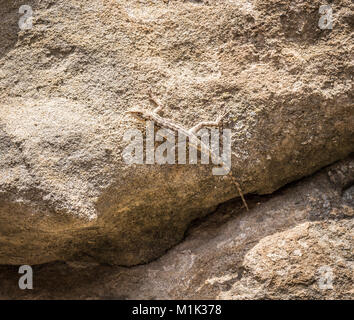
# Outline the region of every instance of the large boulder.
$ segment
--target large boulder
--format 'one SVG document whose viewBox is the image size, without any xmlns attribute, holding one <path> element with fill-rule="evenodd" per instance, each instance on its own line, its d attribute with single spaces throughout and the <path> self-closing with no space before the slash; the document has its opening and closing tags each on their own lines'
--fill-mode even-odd
<svg viewBox="0 0 354 320">
<path fill-rule="evenodd" d="M 56 262 L 33 267 L 34 290 L 18 290 L 18 266 L 0 266 L 0 299 L 185 299 L 354 299 L 353 287 L 354 275 L 353 269 L 354 247 L 353 235 L 354 199 L 354 158 L 338 163 L 322 170 L 314 175 L 285 187 L 271 195 L 255 196 L 249 199 L 251 209 L 248 213 L 241 209 L 241 204 L 236 200 L 232 200 L 222 205 L 211 215 L 194 223 L 183 241 L 157 260 L 144 265 L 129 267 L 111 266 L 79 261 Z"/>
<path fill-rule="evenodd" d="M 348 155 L 353 149 L 352 39 L 353 15 L 350 0 L 332 4 L 335 22 L 332 30 L 323 30 L 318 27 L 320 1 L 298 1 L 294 3 L 283 0 L 259 1 L 154 1 L 107 1 L 93 0 L 26 1 L 33 8 L 33 28 L 28 30 L 18 29 L 18 3 L 0 0 L 0 18 L 4 22 L 0 36 L 0 264 L 36 264 L 57 260 L 78 259 L 124 265 L 144 263 L 159 256 L 183 239 L 185 231 L 192 221 L 209 213 L 220 203 L 239 196 L 230 179 L 211 175 L 211 165 L 129 165 L 123 161 L 122 152 L 126 145 L 122 138 L 129 128 L 145 129 L 123 113 L 131 107 L 139 105 L 149 108 L 147 92 L 151 89 L 165 107 L 163 115 L 188 128 L 203 120 L 214 120 L 224 112 L 223 127 L 232 129 L 232 171 L 245 193 L 263 194 L 272 192 L 284 185 Z"/>
</svg>

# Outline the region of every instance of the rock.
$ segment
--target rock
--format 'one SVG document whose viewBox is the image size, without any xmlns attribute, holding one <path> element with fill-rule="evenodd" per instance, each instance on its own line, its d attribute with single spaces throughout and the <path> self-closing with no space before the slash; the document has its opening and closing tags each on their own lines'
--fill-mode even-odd
<svg viewBox="0 0 354 320">
<path fill-rule="evenodd" d="M 33 267 L 34 277 L 34 290 L 22 291 L 18 289 L 18 267 L 10 266 L 0 266 L 0 298 L 21 299 L 350 299 L 354 299 L 353 284 L 354 277 L 353 266 L 353 227 L 354 206 L 347 202 L 348 193 L 353 198 L 353 180 L 348 178 L 354 174 L 353 157 L 322 170 L 315 175 L 281 189 L 270 196 L 256 196 L 249 200 L 252 209 L 248 213 L 243 211 L 240 202 L 233 200 L 221 205 L 214 213 L 194 224 L 183 241 L 159 259 L 148 264 L 129 268 L 88 263 L 77 261 L 57 262 Z"/>
<path fill-rule="evenodd" d="M 18 3 L 0 0 L 0 17 L 5 23 L 0 35 L 0 264 L 37 264 L 58 260 L 78 260 L 131 266 L 155 259 L 182 240 L 191 222 L 212 212 L 217 205 L 239 195 L 230 180 L 211 175 L 211 166 L 181 165 L 126 165 L 121 156 L 126 144 L 122 138 L 128 128 L 142 128 L 123 113 L 132 106 L 141 105 L 150 108 L 146 93 L 151 89 L 165 107 L 165 115 L 189 128 L 202 120 L 213 120 L 227 111 L 223 126 L 232 130 L 232 169 L 245 193 L 266 194 L 347 156 L 353 149 L 352 75 L 353 71 L 351 60 L 352 5 L 350 0 L 332 4 L 335 21 L 333 30 L 321 30 L 318 26 L 320 1 L 298 1 L 296 5 L 284 0 L 260 1 L 168 1 L 111 1 L 45 0 L 40 2 L 26 1 L 33 9 L 33 27 L 29 30 L 19 30 L 18 23 L 20 17 Z"/>
<path fill-rule="evenodd" d="M 306 222 L 292 229 L 266 237 L 247 253 L 243 262 L 244 274 L 241 280 L 235 283 L 230 290 L 220 293 L 218 298 L 225 299 L 347 299 L 354 298 L 353 285 L 353 230 L 354 224 L 352 219 L 348 220 L 324 222 Z"/>
</svg>

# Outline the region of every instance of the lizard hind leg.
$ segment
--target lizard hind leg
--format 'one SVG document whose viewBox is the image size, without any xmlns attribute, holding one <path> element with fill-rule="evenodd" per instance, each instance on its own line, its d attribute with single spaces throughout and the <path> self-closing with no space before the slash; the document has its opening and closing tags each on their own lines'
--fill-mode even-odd
<svg viewBox="0 0 354 320">
<path fill-rule="evenodd" d="M 195 126 L 190 129 L 189 132 L 190 133 L 194 134 L 204 127 L 218 127 L 220 126 L 221 118 L 217 119 L 219 120 L 213 121 L 204 121 L 199 123 Z"/>
<path fill-rule="evenodd" d="M 195 126 L 190 129 L 189 132 L 190 133 L 194 134 L 198 132 L 201 128 L 206 127 L 220 127 L 222 120 L 225 116 L 227 113 L 224 114 L 218 117 L 216 121 L 204 121 L 199 123 Z"/>
</svg>

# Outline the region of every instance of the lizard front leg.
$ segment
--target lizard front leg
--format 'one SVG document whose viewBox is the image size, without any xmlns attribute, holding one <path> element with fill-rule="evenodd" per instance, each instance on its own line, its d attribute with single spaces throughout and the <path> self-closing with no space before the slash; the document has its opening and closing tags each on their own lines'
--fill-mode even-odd
<svg viewBox="0 0 354 320">
<path fill-rule="evenodd" d="M 151 90 L 149 93 L 149 98 L 150 102 L 154 105 L 155 109 L 154 108 L 153 113 L 158 114 L 163 110 L 163 107 L 161 103 L 157 98 L 152 95 Z"/>
</svg>

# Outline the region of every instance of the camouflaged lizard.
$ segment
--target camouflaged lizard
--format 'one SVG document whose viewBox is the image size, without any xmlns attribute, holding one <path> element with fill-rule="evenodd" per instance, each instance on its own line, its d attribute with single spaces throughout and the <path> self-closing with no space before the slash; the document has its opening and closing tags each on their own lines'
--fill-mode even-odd
<svg viewBox="0 0 354 320">
<path fill-rule="evenodd" d="M 174 122 L 168 119 L 162 117 L 158 114 L 163 110 L 162 104 L 155 98 L 150 93 L 149 96 L 150 100 L 155 107 L 154 111 L 150 111 L 142 108 L 135 108 L 128 111 L 126 113 L 132 116 L 136 119 L 141 122 L 152 121 L 158 126 L 162 128 L 167 128 L 178 134 L 178 133 L 182 134 L 188 138 L 189 144 L 196 148 L 202 152 L 206 150 L 215 160 L 216 158 L 218 163 L 224 166 L 228 166 L 219 155 L 214 154 L 210 147 L 204 144 L 201 140 L 196 134 L 201 128 L 208 126 L 220 126 L 220 123 L 223 117 L 219 117 L 216 121 L 205 121 L 201 122 L 195 126 L 190 129 L 186 129 L 181 125 Z M 227 168 L 229 169 L 228 175 L 231 179 L 236 187 L 246 209 L 249 210 L 248 206 L 240 186 L 237 180 L 232 174 L 231 168 Z"/>
</svg>

